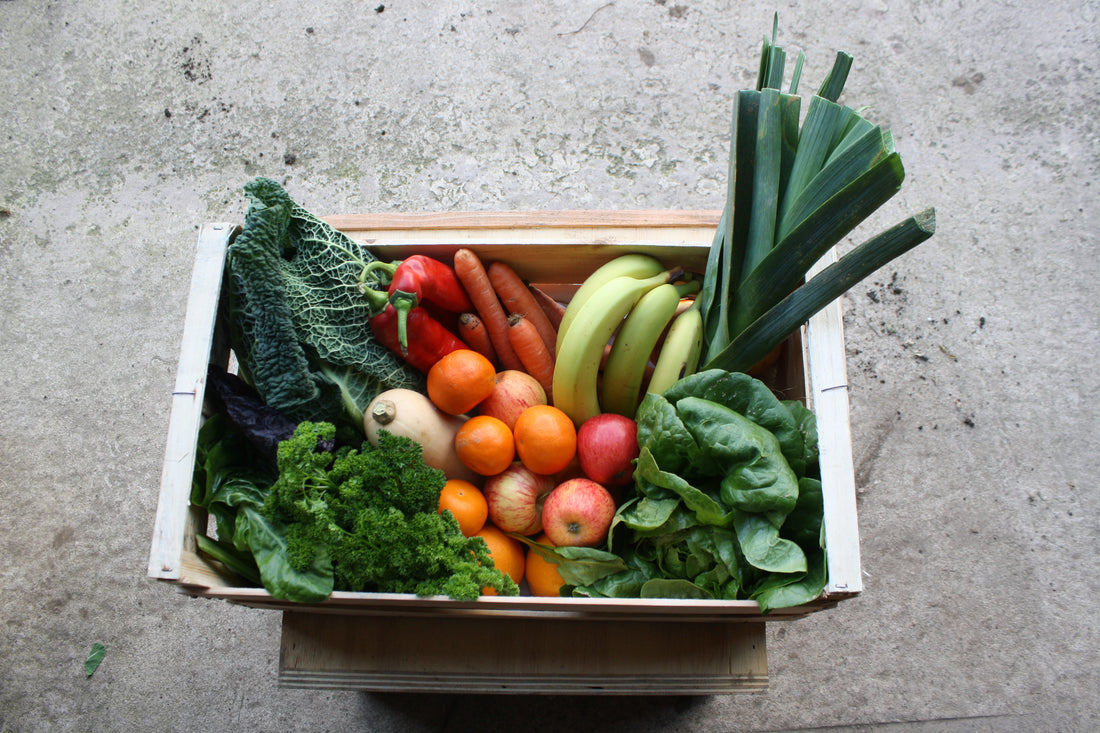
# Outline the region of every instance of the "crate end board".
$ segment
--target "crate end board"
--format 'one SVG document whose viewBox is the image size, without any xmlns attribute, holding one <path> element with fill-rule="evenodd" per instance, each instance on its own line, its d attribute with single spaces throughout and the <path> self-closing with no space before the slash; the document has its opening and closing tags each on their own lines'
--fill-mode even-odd
<svg viewBox="0 0 1100 733">
<path fill-rule="evenodd" d="M 456 250 L 455 242 L 469 243 L 479 253 L 510 258 L 526 267 L 539 262 L 546 280 L 560 282 L 577 280 L 611 257 L 630 251 L 650 252 L 703 271 L 719 212 L 554 212 L 532 215 L 521 212 L 484 215 L 367 215 L 350 218 L 348 235 L 376 239 L 370 226 L 387 227 L 387 243 L 378 245 L 387 256 L 411 250 L 428 229 L 438 241 L 423 247 L 437 254 Z M 189 299 L 176 390 L 173 401 L 157 517 L 148 572 L 154 578 L 175 582 L 186 593 L 264 608 L 280 608 L 287 604 L 269 597 L 260 589 L 240 587 L 195 551 L 195 535 L 206 531 L 205 517 L 189 506 L 190 486 L 207 364 L 229 362 L 228 348 L 219 342 L 218 303 L 223 294 L 222 274 L 227 245 L 239 227 L 231 224 L 204 224 L 201 231 Z M 794 618 L 828 608 L 859 593 L 859 551 L 846 389 L 833 388 L 829 379 L 845 379 L 842 322 L 838 315 L 814 319 L 791 338 L 793 346 L 775 367 L 785 396 L 827 406 L 833 428 L 822 433 L 822 454 L 836 458 L 823 467 L 830 582 L 823 597 L 810 605 L 767 615 L 768 619 Z M 392 613 L 374 594 L 347 594 L 354 597 L 337 599 L 335 593 L 331 604 L 341 612 Z M 657 617 L 674 621 L 675 604 L 665 604 L 666 608 L 626 610 L 626 617 Z M 536 616 L 558 611 L 518 607 L 508 611 Z M 756 609 L 736 609 L 732 616 L 766 618 Z M 414 609 L 426 609 L 429 614 L 447 613 L 417 599 Z M 563 262 L 569 262 L 576 272 L 558 277 Z M 731 609 L 713 610 L 718 617 Z"/>
<path fill-rule="evenodd" d="M 641 621 L 585 621 L 481 618 L 444 618 L 430 625 L 412 618 L 322 617 L 306 613 L 283 613 L 279 671 L 281 686 L 411 692 L 456 692 L 490 694 L 717 694 L 764 689 L 768 681 L 765 624 L 720 622 L 675 625 Z"/>
</svg>

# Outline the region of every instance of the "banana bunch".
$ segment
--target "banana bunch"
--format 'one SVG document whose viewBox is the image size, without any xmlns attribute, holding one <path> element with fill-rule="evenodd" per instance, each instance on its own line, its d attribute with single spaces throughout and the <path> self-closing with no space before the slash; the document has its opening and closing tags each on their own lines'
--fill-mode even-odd
<svg viewBox="0 0 1100 733">
<path fill-rule="evenodd" d="M 602 412 L 613 412 L 633 417 L 638 404 L 649 361 L 655 349 L 661 347 L 647 391 L 663 391 L 680 377 L 693 372 L 698 364 L 702 346 L 702 321 L 698 306 L 679 311 L 681 298 L 698 290 L 699 284 L 693 281 L 675 282 L 681 271 L 667 269 L 652 256 L 634 253 L 620 256 L 603 265 L 585 280 L 566 308 L 557 336 L 557 355 L 553 377 L 554 404 L 571 417 L 576 425 Z M 613 336 L 614 340 L 601 373 L 605 350 Z"/>
</svg>

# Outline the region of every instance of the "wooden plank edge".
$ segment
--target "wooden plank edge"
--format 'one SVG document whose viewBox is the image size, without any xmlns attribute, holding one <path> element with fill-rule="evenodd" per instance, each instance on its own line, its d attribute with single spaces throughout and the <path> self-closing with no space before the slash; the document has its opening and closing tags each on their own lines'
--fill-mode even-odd
<svg viewBox="0 0 1100 733">
<path fill-rule="evenodd" d="M 811 385 L 811 408 L 817 416 L 818 424 L 821 475 L 830 479 L 822 482 L 826 544 L 827 580 L 826 595 L 840 599 L 849 598 L 863 591 L 854 466 L 851 437 L 849 394 L 841 301 L 837 299 L 813 316 L 807 324 L 806 353 Z M 808 273 L 809 278 L 838 259 L 836 249 L 832 248 Z"/>
<path fill-rule="evenodd" d="M 443 674 L 438 673 L 400 674 L 381 672 L 342 672 L 336 673 L 280 669 L 278 680 L 279 687 L 286 688 L 359 690 L 374 692 L 550 695 L 554 694 L 643 695 L 713 695 L 763 691 L 769 687 L 769 675 L 697 675 L 625 676 L 619 677 L 576 675 L 480 675 L 467 673 Z"/>
<path fill-rule="evenodd" d="M 262 588 L 229 588 L 197 585 L 189 592 L 194 595 L 264 610 L 370 616 L 481 617 L 485 616 L 556 619 L 597 619 L 746 622 L 793 620 L 836 606 L 838 598 L 824 596 L 808 604 L 773 610 L 763 615 L 756 601 L 706 601 L 675 599 L 597 599 L 517 597 L 484 597 L 476 601 L 462 602 L 439 596 L 424 598 L 409 594 L 361 593 L 337 592 L 321 603 L 307 604 L 275 599 Z M 196 574 L 194 580 L 203 579 Z"/>
<path fill-rule="evenodd" d="M 719 210 L 682 211 L 678 210 L 643 210 L 625 211 L 603 210 L 551 210 L 547 211 L 481 212 L 446 212 L 339 214 L 321 217 L 325 222 L 342 231 L 356 231 L 378 229 L 522 229 L 564 227 L 678 227 L 689 226 L 716 227 L 721 214 Z"/>
<path fill-rule="evenodd" d="M 200 229 L 181 344 L 177 376 L 172 394 L 168 431 L 161 477 L 160 491 L 147 572 L 150 577 L 161 579 L 179 579 L 181 571 L 187 525 L 190 518 L 189 501 L 198 429 L 200 424 L 208 358 L 210 354 L 226 252 L 229 241 L 236 229 L 236 225 L 227 223 L 206 223 Z"/>
</svg>

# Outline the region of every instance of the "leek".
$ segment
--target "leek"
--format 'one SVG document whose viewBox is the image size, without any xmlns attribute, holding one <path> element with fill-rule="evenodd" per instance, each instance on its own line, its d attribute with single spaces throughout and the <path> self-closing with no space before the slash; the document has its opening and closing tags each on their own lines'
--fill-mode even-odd
<svg viewBox="0 0 1100 733">
<path fill-rule="evenodd" d="M 871 239 L 808 282 L 804 282 L 808 270 L 831 248 L 900 190 L 905 172 L 890 133 L 864 118 L 859 110 L 838 102 L 853 62 L 851 55 L 839 51 L 827 76 L 812 99 L 800 128 L 801 98 L 796 94 L 805 56 L 798 54 L 788 94 L 780 91 L 786 54 L 777 44 L 778 22 L 776 17 L 771 38 L 763 42 L 756 88 L 735 95 L 732 116 L 726 203 L 712 245 L 699 298 L 704 327 L 702 368 L 747 369 L 750 356 L 762 356 L 786 339 L 803 321 L 871 272 L 932 235 L 935 218 L 931 209 Z"/>
</svg>

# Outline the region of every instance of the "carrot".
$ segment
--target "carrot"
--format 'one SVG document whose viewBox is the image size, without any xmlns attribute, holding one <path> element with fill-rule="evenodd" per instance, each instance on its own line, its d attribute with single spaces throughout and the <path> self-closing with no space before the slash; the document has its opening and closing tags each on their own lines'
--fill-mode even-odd
<svg viewBox="0 0 1100 733">
<path fill-rule="evenodd" d="M 467 248 L 461 248 L 455 253 L 453 267 L 467 292 L 488 332 L 493 346 L 501 365 L 506 369 L 522 370 L 523 366 L 509 342 L 507 316 L 494 289 L 483 264 L 477 254 Z"/>
<path fill-rule="evenodd" d="M 484 323 L 475 312 L 466 312 L 459 315 L 458 320 L 458 334 L 462 341 L 472 349 L 480 353 L 496 365 L 497 362 L 496 353 L 487 329 Z"/>
<path fill-rule="evenodd" d="M 497 261 L 490 264 L 488 271 L 488 276 L 504 307 L 509 314 L 522 314 L 536 329 L 546 346 L 552 359 L 556 349 L 557 333 L 526 284 L 512 268 L 504 262 Z"/>
<path fill-rule="evenodd" d="M 515 313 L 508 317 L 508 336 L 512 345 L 526 372 L 535 378 L 543 387 L 547 394 L 548 400 L 552 400 L 552 390 L 554 366 L 554 360 L 547 349 L 542 337 L 531 320 L 523 314 Z"/>
<path fill-rule="evenodd" d="M 560 324 L 565 311 L 565 305 L 553 298 L 550 294 L 534 285 L 529 285 L 528 287 L 536 301 L 539 305 L 556 331 L 560 328 Z"/>
</svg>

